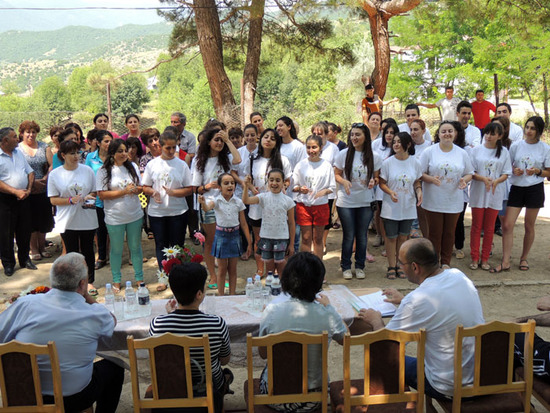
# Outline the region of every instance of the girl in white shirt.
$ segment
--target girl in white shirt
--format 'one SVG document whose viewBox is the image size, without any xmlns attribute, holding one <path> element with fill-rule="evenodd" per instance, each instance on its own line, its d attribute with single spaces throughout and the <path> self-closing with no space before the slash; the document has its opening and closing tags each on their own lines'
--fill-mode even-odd
<svg viewBox="0 0 550 413">
<path fill-rule="evenodd" d="M 143 256 L 141 244 L 141 233 L 143 213 L 138 195 L 142 192 L 138 167 L 129 161 L 126 143 L 123 139 L 115 139 L 109 144 L 108 156 L 104 164 L 99 170 L 96 177 L 96 185 L 99 197 L 104 202 L 105 220 L 110 239 L 110 263 L 113 280 L 113 288 L 116 293 L 121 289 L 121 268 L 124 239 L 126 235 L 135 274 L 135 278 L 137 282 L 143 281 Z"/>
<path fill-rule="evenodd" d="M 268 192 L 268 174 L 270 170 L 275 169 L 283 170 L 284 174 L 284 186 L 288 187 L 292 174 L 292 169 L 289 160 L 284 156 L 280 154 L 282 139 L 275 130 L 268 128 L 263 131 L 260 138 L 260 143 L 256 155 L 245 159 L 242 165 L 239 169 L 241 176 L 241 182 L 244 182 L 246 176 L 250 176 L 253 185 L 251 188 L 252 195 Z M 249 208 L 249 217 L 254 235 L 254 246 L 256 265 L 257 266 L 256 275 L 264 275 L 264 262 L 258 252 L 258 242 L 260 238 L 260 230 L 262 223 L 262 211 L 260 205 L 251 204 Z"/>
<path fill-rule="evenodd" d="M 381 170 L 379 187 L 384 193 L 381 215 L 385 227 L 386 239 L 386 247 L 388 263 L 387 279 L 396 279 L 396 274 L 401 278 L 406 278 L 405 272 L 397 265 L 397 255 L 401 246 L 408 238 L 413 220 L 417 217 L 416 206 L 422 203 L 422 192 L 420 180 L 422 173 L 420 162 L 414 157 L 415 151 L 411 136 L 406 132 L 401 132 L 393 139 L 392 151 L 393 155 L 383 162 Z"/>
<path fill-rule="evenodd" d="M 416 119 L 411 122 L 410 129 L 410 134 L 415 147 L 415 157 L 420 160 L 421 153 L 433 143 L 424 139 L 424 135 L 426 130 L 426 123 L 421 119 Z M 411 233 L 411 238 L 428 237 L 428 225 L 425 213 L 420 204 L 416 207 L 418 219 L 413 222 Z M 421 233 L 417 232 L 420 228 Z"/>
<path fill-rule="evenodd" d="M 218 185 L 220 188 L 220 195 L 213 199 L 209 199 L 205 200 L 204 196 L 199 196 L 199 201 L 204 211 L 209 211 L 213 209 L 216 215 L 216 229 L 214 241 L 211 253 L 214 257 L 218 258 L 218 267 L 217 282 L 219 295 L 224 295 L 226 274 L 229 276 L 229 295 L 236 295 L 237 271 L 237 262 L 243 251 L 239 229 L 242 227 L 247 238 L 248 244 L 248 254 L 250 254 L 252 246 L 244 212 L 245 206 L 241 199 L 234 196 L 235 188 L 235 181 L 232 175 L 228 173 L 223 173 L 218 178 Z"/>
<path fill-rule="evenodd" d="M 464 207 L 463 190 L 472 178 L 473 170 L 472 164 L 466 151 L 453 143 L 458 135 L 458 130 L 453 122 L 445 121 L 440 124 L 436 137 L 440 141 L 425 150 L 421 156 L 423 191 L 422 207 L 425 211 L 429 224 L 428 237 L 433 244 L 440 258 L 442 267 L 449 267 L 451 260 L 457 222 Z"/>
<path fill-rule="evenodd" d="M 333 167 L 329 162 L 321 158 L 322 138 L 316 135 L 310 135 L 306 141 L 306 149 L 308 158 L 299 162 L 294 169 L 293 178 L 294 186 L 292 191 L 298 194 L 296 198 L 296 206 L 297 222 L 301 229 L 302 242 L 300 251 L 311 251 L 313 246 L 313 253 L 322 259 L 323 255 L 323 236 L 325 227 L 329 221 L 330 210 L 327 196 L 335 192 L 336 187 Z"/>
<path fill-rule="evenodd" d="M 285 180 L 283 171 L 275 168 L 270 170 L 267 176 L 269 192 L 261 193 L 253 197 L 249 197 L 248 190 L 243 190 L 243 202 L 247 205 L 259 204 L 262 212 L 262 219 L 258 244 L 258 250 L 261 254 L 261 259 L 266 262 L 267 271 L 272 271 L 276 270 L 281 275 L 286 264 L 286 255 L 292 256 L 294 252 L 295 220 L 294 215 L 295 205 L 293 200 L 283 193 L 284 184 Z M 246 182 L 249 190 L 253 188 L 251 176 L 246 176 Z"/>
<path fill-rule="evenodd" d="M 472 212 L 472 222 L 470 238 L 471 269 L 476 270 L 481 263 L 482 270 L 490 270 L 488 262 L 491 250 L 494 233 L 494 225 L 505 195 L 507 177 L 513 172 L 508 151 L 502 144 L 503 128 L 499 123 L 491 122 L 484 129 L 484 134 L 482 144 L 472 148 L 470 154 L 475 173 L 470 187 L 470 205 Z M 479 251 L 481 234 L 482 229 L 484 233 L 481 260 Z"/>
<path fill-rule="evenodd" d="M 519 266 L 520 271 L 529 271 L 529 264 L 527 259 L 535 237 L 535 222 L 540 208 L 544 206 L 544 178 L 550 177 L 550 146 L 540 141 L 545 125 L 544 121 L 539 115 L 528 118 L 524 128 L 524 139 L 513 143 L 509 150 L 513 174 L 510 179 L 511 186 L 505 215 L 502 226 L 503 234 L 502 240 L 503 244 L 503 252 L 502 263 L 493 269 L 495 273 L 510 270 L 510 258 L 512 251 L 514 226 L 522 208 L 526 207 L 524 223 L 525 232 Z"/>
<path fill-rule="evenodd" d="M 220 175 L 225 172 L 230 172 L 232 165 L 237 165 L 241 163 L 241 158 L 239 153 L 230 140 L 226 132 L 219 127 L 215 127 L 205 131 L 192 164 L 192 184 L 194 192 L 198 194 L 213 198 L 219 195 L 219 187 L 216 181 Z M 201 211 L 201 221 L 205 234 L 204 252 L 205 260 L 210 277 L 209 288 L 217 288 L 215 271 L 214 258 L 211 253 L 215 233 L 216 221 L 214 211 Z"/>
</svg>

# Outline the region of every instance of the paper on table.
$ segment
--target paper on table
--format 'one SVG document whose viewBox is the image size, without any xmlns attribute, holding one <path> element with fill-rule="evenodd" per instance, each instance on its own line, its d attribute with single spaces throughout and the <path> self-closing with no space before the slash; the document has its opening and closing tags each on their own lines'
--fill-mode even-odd
<svg viewBox="0 0 550 413">
<path fill-rule="evenodd" d="M 365 305 L 364 308 L 370 308 L 375 310 L 380 311 L 383 317 L 392 316 L 395 314 L 396 309 L 395 305 L 384 301 L 385 297 L 380 289 L 379 291 L 369 294 L 358 297 Z"/>
</svg>

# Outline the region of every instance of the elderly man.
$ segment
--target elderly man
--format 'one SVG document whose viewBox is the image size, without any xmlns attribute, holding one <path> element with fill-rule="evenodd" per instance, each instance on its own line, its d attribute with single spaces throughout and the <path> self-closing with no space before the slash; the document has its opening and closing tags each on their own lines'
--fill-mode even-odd
<svg viewBox="0 0 550 413">
<path fill-rule="evenodd" d="M 452 398 L 454 379 L 454 342 L 456 326 L 460 324 L 469 327 L 484 323 L 482 308 L 476 288 L 470 280 L 458 269 L 440 269 L 438 262 L 438 256 L 431 242 L 423 237 L 404 242 L 398 254 L 400 263 L 409 281 L 420 285 L 405 297 L 392 287 L 383 291 L 387 297 L 386 301 L 399 305 L 395 315 L 385 328 L 392 330 L 401 330 L 415 332 L 422 328 L 426 329 L 425 377 L 425 393 L 431 397 L 442 400 Z M 465 340 L 463 351 L 463 384 L 473 383 L 474 352 L 473 342 Z M 371 309 L 362 309 L 359 316 L 376 330 L 384 327 L 380 313 Z M 418 360 L 407 356 L 405 377 L 406 383 L 413 388 L 417 388 L 416 365 Z"/>
<path fill-rule="evenodd" d="M 81 412 L 96 403 L 96 413 L 115 413 L 118 404 L 124 378 L 124 369 L 107 360 L 102 360 L 94 363 L 98 342 L 101 337 L 107 337 L 112 335 L 116 322 L 115 317 L 103 306 L 96 303 L 94 298 L 89 296 L 87 266 L 82 254 L 72 252 L 60 257 L 53 263 L 50 273 L 51 290 L 47 294 L 28 295 L 19 299 L 0 315 L 0 343 L 15 340 L 28 343 L 45 344 L 49 341 L 55 341 L 59 356 L 65 412 Z M 50 363 L 46 361 L 38 361 L 44 401 L 53 403 L 53 388 Z"/>
<path fill-rule="evenodd" d="M 34 181 L 34 172 L 23 155 L 17 148 L 19 141 L 13 128 L 7 127 L 0 130 L 0 254 L 5 276 L 12 276 L 15 271 L 14 240 L 15 235 L 18 248 L 18 259 L 21 267 L 33 270 L 38 269 L 29 258 L 29 250 L 31 234 L 31 206 L 28 198 Z"/>
</svg>

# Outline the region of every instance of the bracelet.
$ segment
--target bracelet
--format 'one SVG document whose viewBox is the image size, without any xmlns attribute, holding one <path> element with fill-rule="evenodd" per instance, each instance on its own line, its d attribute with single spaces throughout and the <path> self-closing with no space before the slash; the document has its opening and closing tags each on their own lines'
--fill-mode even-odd
<svg viewBox="0 0 550 413">
<path fill-rule="evenodd" d="M 535 174 L 536 176 L 541 177 L 541 176 L 543 172 L 543 171 L 540 167 L 539 169 L 539 173 Z"/>
<path fill-rule="evenodd" d="M 69 203 L 69 205 L 74 205 L 72 201 L 72 197 L 69 197 L 68 201 Z"/>
</svg>

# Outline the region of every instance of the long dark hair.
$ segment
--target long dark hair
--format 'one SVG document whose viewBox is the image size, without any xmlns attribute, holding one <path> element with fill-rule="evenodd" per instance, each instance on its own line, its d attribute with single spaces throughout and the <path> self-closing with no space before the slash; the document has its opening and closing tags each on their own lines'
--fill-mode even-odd
<svg viewBox="0 0 550 413">
<path fill-rule="evenodd" d="M 496 122 L 489 122 L 491 123 L 487 124 L 483 130 L 483 135 L 494 133 L 501 136 L 501 139 L 498 139 L 496 143 L 496 157 L 499 158 L 501 154 L 503 145 L 502 139 L 504 134 L 504 128 L 500 123 Z"/>
<path fill-rule="evenodd" d="M 204 173 L 205 168 L 207 162 L 210 155 L 210 142 L 221 129 L 218 127 L 210 129 L 202 132 L 204 133 L 197 152 L 197 160 L 196 164 L 198 172 Z M 229 159 L 229 150 L 227 146 L 224 141 L 224 145 L 218 156 L 218 162 L 222 167 L 225 172 L 229 171 L 231 167 Z"/>
<path fill-rule="evenodd" d="M 456 132 L 456 136 L 454 140 L 453 144 L 463 149 L 466 145 L 465 137 L 465 133 L 463 128 L 459 121 L 455 121 L 446 120 L 441 122 L 436 132 L 434 140 L 434 144 L 438 143 L 440 142 L 439 131 L 441 127 L 445 124 L 450 124 L 454 128 Z"/>
<path fill-rule="evenodd" d="M 125 141 L 121 139 L 114 139 L 109 145 L 108 151 L 108 155 L 102 167 L 106 170 L 106 175 L 104 180 L 104 184 L 110 191 L 110 187 L 112 175 L 112 169 L 115 165 L 114 157 L 119 148 L 123 145 L 127 148 L 127 145 Z M 131 161 L 128 158 L 122 165 L 126 168 L 135 184 L 138 185 L 139 183 L 139 178 L 137 174 Z"/>
<path fill-rule="evenodd" d="M 287 116 L 281 116 L 277 121 L 277 122 L 280 121 L 284 122 L 286 125 L 290 127 L 290 131 L 289 132 L 292 139 L 298 139 L 296 128 L 292 119 Z"/>
<path fill-rule="evenodd" d="M 347 180 L 351 181 L 352 177 L 353 160 L 355 153 L 355 149 L 350 138 L 352 129 L 357 128 L 363 131 L 365 138 L 363 146 L 361 161 L 363 165 L 367 168 L 367 176 L 369 180 L 372 178 L 374 171 L 374 166 L 370 132 L 367 126 L 363 124 L 353 124 L 348 134 L 348 150 L 346 154 L 344 173 Z"/>
<path fill-rule="evenodd" d="M 394 137 L 398 135 L 399 131 L 400 132 L 397 124 L 389 122 L 383 129 L 381 139 L 382 139 L 381 144 L 384 148 L 388 148 L 388 144 L 385 137 L 386 133 L 389 129 L 392 129 L 394 133 Z M 391 143 L 390 146 L 391 148 Z"/>
<path fill-rule="evenodd" d="M 503 128 L 502 145 L 508 149 L 509 149 L 512 143 L 512 142 L 509 137 L 510 127 L 510 120 L 506 117 L 502 116 L 498 116 L 492 118 L 491 122 L 496 122 L 500 124 Z"/>
<path fill-rule="evenodd" d="M 398 134 L 394 136 L 394 140 L 397 136 L 400 140 L 400 142 L 403 149 L 411 156 L 415 154 L 415 146 L 411 136 L 408 132 L 399 132 Z M 390 156 L 395 155 L 394 149 L 392 144 Z"/>
<path fill-rule="evenodd" d="M 271 169 L 278 169 L 283 170 L 283 165 L 281 156 L 280 152 L 280 148 L 282 144 L 282 138 L 274 129 L 268 128 L 263 131 L 261 135 L 257 153 L 255 155 L 251 154 L 250 157 L 250 175 L 252 178 L 253 164 L 254 160 L 264 157 L 264 152 L 263 148 L 261 144 L 263 138 L 267 132 L 273 132 L 276 140 L 275 146 L 271 152 L 266 169 L 266 172 Z"/>
</svg>

